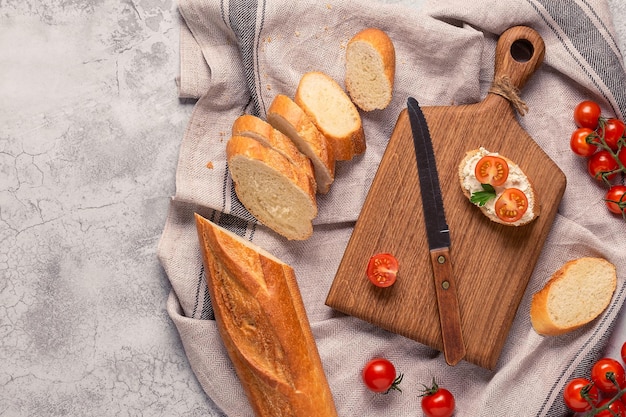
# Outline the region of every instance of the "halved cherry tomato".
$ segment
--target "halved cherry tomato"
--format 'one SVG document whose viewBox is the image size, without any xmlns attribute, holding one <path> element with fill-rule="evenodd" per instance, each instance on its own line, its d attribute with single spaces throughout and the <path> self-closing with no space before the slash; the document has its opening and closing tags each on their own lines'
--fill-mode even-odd
<svg viewBox="0 0 626 417">
<path fill-rule="evenodd" d="M 581 102 L 575 107 L 574 112 L 574 121 L 578 127 L 586 127 L 595 130 L 598 124 L 598 121 L 601 115 L 601 108 L 595 101 L 586 100 Z"/>
<path fill-rule="evenodd" d="M 599 391 L 593 384 L 591 381 L 585 378 L 575 378 L 568 382 L 563 392 L 564 402 L 569 409 L 576 412 L 582 412 L 590 410 L 593 404 L 596 404 L 599 398 Z M 586 396 L 589 400 L 587 402 Z M 592 405 L 588 402 L 591 401 Z"/>
<path fill-rule="evenodd" d="M 610 187 L 605 196 L 605 202 L 607 207 L 610 212 L 618 214 L 623 214 L 626 209 L 626 186 L 622 185 L 614 185 Z"/>
<path fill-rule="evenodd" d="M 492 155 L 486 155 L 479 160 L 475 168 L 475 175 L 478 181 L 482 184 L 489 184 L 493 186 L 500 186 L 505 183 L 508 177 L 509 169 L 507 162 L 503 158 Z"/>
<path fill-rule="evenodd" d="M 402 380 L 403 375 L 401 374 L 397 376 L 395 366 L 389 360 L 382 358 L 374 358 L 367 363 L 363 369 L 362 374 L 362 378 L 367 388 L 376 393 L 386 393 L 393 389 L 400 391 L 399 385 Z"/>
<path fill-rule="evenodd" d="M 603 392 L 610 394 L 614 394 L 618 392 L 621 387 L 626 387 L 626 373 L 624 368 L 618 360 L 606 357 L 605 358 L 599 359 L 593 366 L 591 370 L 591 379 L 595 385 Z"/>
<path fill-rule="evenodd" d="M 577 155 L 581 156 L 586 157 L 593 155 L 597 150 L 597 146 L 587 142 L 587 137 L 595 132 L 588 128 L 583 127 L 575 130 L 572 134 L 570 138 L 570 147 L 573 152 Z"/>
<path fill-rule="evenodd" d="M 370 281 L 375 285 L 379 287 L 388 287 L 394 284 L 396 280 L 399 267 L 397 259 L 391 253 L 380 253 L 371 257 L 368 263 L 367 270 L 367 275 Z"/>
<path fill-rule="evenodd" d="M 522 218 L 522 217 L 526 212 L 528 208 L 528 201 L 526 195 L 520 190 L 516 188 L 509 188 L 504 190 L 504 191 L 496 201 L 495 206 L 495 210 L 497 217 L 506 222 L 515 222 Z"/>
<path fill-rule="evenodd" d="M 619 167 L 617 162 L 608 150 L 601 150 L 590 157 L 588 161 L 588 173 L 594 178 L 601 181 L 606 177 L 607 180 L 612 180 L 616 175 L 616 171 Z M 606 173 L 614 172 L 610 174 Z"/>
<path fill-rule="evenodd" d="M 615 118 L 611 118 L 599 124 L 601 125 L 597 130 L 600 136 L 604 135 L 604 139 L 606 144 L 615 152 L 618 148 L 618 142 L 622 137 L 626 128 L 625 124 L 620 120 Z"/>
</svg>

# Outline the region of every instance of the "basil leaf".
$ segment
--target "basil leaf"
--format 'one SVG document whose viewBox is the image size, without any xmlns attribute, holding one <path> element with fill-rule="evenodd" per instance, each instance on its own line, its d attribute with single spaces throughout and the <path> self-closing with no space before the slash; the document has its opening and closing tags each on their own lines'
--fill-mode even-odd
<svg viewBox="0 0 626 417">
<path fill-rule="evenodd" d="M 481 184 L 483 190 L 472 193 L 470 200 L 473 203 L 481 207 L 485 205 L 488 201 L 496 197 L 496 193 L 494 187 L 489 184 Z"/>
</svg>

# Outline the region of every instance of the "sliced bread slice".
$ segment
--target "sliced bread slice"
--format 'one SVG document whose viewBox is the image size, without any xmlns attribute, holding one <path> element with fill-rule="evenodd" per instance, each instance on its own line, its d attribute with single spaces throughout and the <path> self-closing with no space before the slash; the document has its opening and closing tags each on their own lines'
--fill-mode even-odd
<svg viewBox="0 0 626 417">
<path fill-rule="evenodd" d="M 396 65 L 394 45 L 388 35 L 380 29 L 374 28 L 367 28 L 356 34 L 348 43 L 346 49 L 346 71 L 345 80 L 346 88 L 353 102 L 364 111 L 369 111 L 386 108 L 392 99 Z"/>
<path fill-rule="evenodd" d="M 313 167 L 311 160 L 306 156 L 300 152 L 293 142 L 289 138 L 262 119 L 256 116 L 249 114 L 244 114 L 236 119 L 232 127 L 232 136 L 245 136 L 257 140 L 262 144 L 273 149 L 281 154 L 291 162 L 296 167 L 304 173 L 311 179 L 314 190 L 316 186 Z"/>
<path fill-rule="evenodd" d="M 583 257 L 568 262 L 555 272 L 543 288 L 533 296 L 530 309 L 530 316 L 532 325 L 539 335 L 558 335 L 572 331 L 579 328 L 595 319 L 606 309 L 610 302 L 617 285 L 616 267 L 603 258 Z"/>
<path fill-rule="evenodd" d="M 302 109 L 290 98 L 282 94 L 276 96 L 267 112 L 267 121 L 275 128 L 291 139 L 298 149 L 312 161 L 318 193 L 326 194 L 334 180 L 335 166 L 335 160 L 332 147 L 324 135 L 320 132 Z"/>
<path fill-rule="evenodd" d="M 317 216 L 317 207 L 315 191 L 309 177 L 293 165 L 281 154 L 274 150 L 263 145 L 255 139 L 242 136 L 234 136 L 229 139 L 226 148 L 227 160 L 230 173 L 234 183 L 237 196 L 246 209 L 263 224 L 290 240 L 304 240 L 310 237 L 313 231 L 312 226 L 312 220 Z"/>
<path fill-rule="evenodd" d="M 336 81 L 326 74 L 318 71 L 305 73 L 301 78 L 295 94 L 295 101 L 310 118 L 318 129 L 332 144 L 335 160 L 350 160 L 356 155 L 364 152 L 366 147 L 365 137 L 360 114 L 350 98 Z"/>
</svg>

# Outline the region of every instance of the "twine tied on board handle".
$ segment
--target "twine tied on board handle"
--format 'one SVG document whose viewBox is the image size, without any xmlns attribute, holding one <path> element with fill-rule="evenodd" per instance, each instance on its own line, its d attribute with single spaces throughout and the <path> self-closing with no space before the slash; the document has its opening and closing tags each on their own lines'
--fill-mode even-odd
<svg viewBox="0 0 626 417">
<path fill-rule="evenodd" d="M 519 89 L 513 84 L 508 76 L 502 75 L 503 76 L 496 77 L 489 90 L 489 92 L 500 96 L 508 100 L 522 117 L 524 116 L 528 110 L 528 105 L 519 97 Z"/>
</svg>

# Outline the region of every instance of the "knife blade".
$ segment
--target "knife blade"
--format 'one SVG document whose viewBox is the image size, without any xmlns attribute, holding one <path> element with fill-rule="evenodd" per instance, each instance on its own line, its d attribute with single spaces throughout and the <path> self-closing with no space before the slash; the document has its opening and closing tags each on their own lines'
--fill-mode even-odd
<svg viewBox="0 0 626 417">
<path fill-rule="evenodd" d="M 456 365 L 466 354 L 462 331 L 459 305 L 450 252 L 451 241 L 449 228 L 446 220 L 438 173 L 430 134 L 425 117 L 416 99 L 409 97 L 407 101 L 408 112 L 413 138 L 425 221 L 425 225 L 435 286 L 435 290 L 440 321 L 445 360 L 450 365 Z"/>
</svg>

